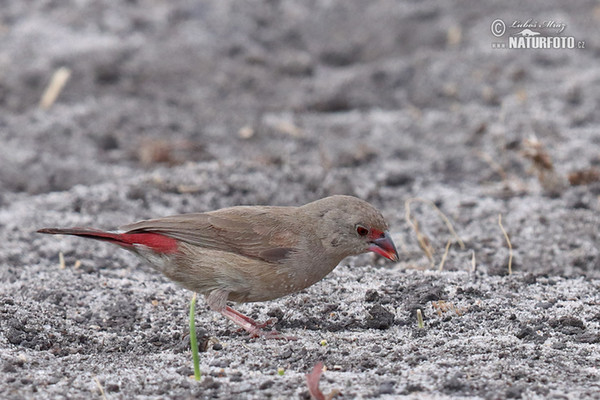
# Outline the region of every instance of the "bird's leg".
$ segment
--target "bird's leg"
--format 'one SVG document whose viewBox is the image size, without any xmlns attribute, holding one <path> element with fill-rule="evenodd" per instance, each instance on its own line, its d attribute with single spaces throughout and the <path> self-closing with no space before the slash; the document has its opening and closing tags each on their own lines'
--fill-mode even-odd
<svg viewBox="0 0 600 400">
<path fill-rule="evenodd" d="M 206 298 L 208 304 L 211 309 L 218 312 L 242 328 L 249 333 L 251 337 L 263 337 L 269 339 L 281 339 L 294 340 L 298 338 L 285 336 L 274 330 L 267 332 L 263 331 L 261 328 L 265 327 L 269 323 L 258 323 L 251 318 L 241 313 L 226 305 L 226 303 L 229 292 L 222 290 L 214 290 L 207 295 Z"/>
<path fill-rule="evenodd" d="M 263 322 L 258 322 L 249 317 L 244 314 L 243 314 L 228 306 L 226 306 L 226 310 L 231 313 L 235 314 L 237 317 L 241 318 L 251 324 L 260 328 L 264 328 L 274 323 L 276 321 L 273 319 L 268 319 L 267 321 Z"/>
<path fill-rule="evenodd" d="M 218 311 L 224 316 L 247 331 L 251 337 L 263 337 L 269 339 L 278 339 L 295 340 L 298 338 L 285 336 L 275 330 L 269 331 L 264 331 L 260 329 L 269 323 L 258 323 L 251 318 L 239 312 L 228 306 L 224 308 L 225 309 Z"/>
</svg>

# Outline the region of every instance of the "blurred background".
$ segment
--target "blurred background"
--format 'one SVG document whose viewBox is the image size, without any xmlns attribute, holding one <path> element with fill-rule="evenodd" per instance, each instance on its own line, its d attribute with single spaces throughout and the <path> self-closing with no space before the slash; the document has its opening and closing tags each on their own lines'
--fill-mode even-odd
<svg viewBox="0 0 600 400">
<path fill-rule="evenodd" d="M 598 123 L 598 44 L 593 40 L 600 17 L 598 2 L 534 2 L 497 5 L 492 2 L 304 1 L 122 1 L 64 1 L 7 2 L 2 6 L 0 26 L 1 190 L 7 192 L 36 194 L 120 179 L 155 168 L 176 167 L 185 163 L 236 162 L 265 171 L 293 169 L 296 179 L 303 180 L 303 194 L 267 194 L 254 201 L 284 202 L 301 201 L 333 191 L 358 191 L 360 195 L 372 195 L 368 180 L 391 186 L 411 185 L 413 180 L 476 181 L 492 179 L 493 170 L 475 152 L 484 152 L 504 166 L 499 152 L 531 135 L 554 142 L 585 140 L 576 131 Z M 498 18 L 507 21 L 557 21 L 566 25 L 563 35 L 586 41 L 585 50 L 493 50 L 492 22 Z M 51 105 L 40 106 L 41 99 L 58 69 L 65 68 L 69 76 Z M 588 145 L 574 148 L 582 168 L 586 163 Z M 337 170 L 343 176 L 326 179 Z M 197 177 L 189 183 L 205 184 Z M 574 158 L 565 152 L 557 157 Z"/>
<path fill-rule="evenodd" d="M 600 19 L 600 5 L 596 2 L 530 2 L 509 7 L 491 2 L 303 1 L 122 1 L 7 2 L 0 13 L 0 205 L 41 201 L 45 211 L 57 211 L 56 221 L 111 227 L 137 219 L 244 204 L 298 205 L 334 193 L 357 195 L 377 204 L 396 227 L 403 223 L 406 199 L 419 196 L 434 202 L 469 231 L 465 239 L 485 244 L 487 220 L 510 208 L 516 223 L 531 215 L 532 203 L 542 218 L 549 207 L 598 210 L 599 149 L 600 47 L 594 39 Z M 544 36 L 573 36 L 585 49 L 498 49 L 496 45 L 521 32 L 511 24 L 551 23 L 564 29 L 532 29 Z M 445 225 L 432 212 L 427 223 L 442 249 L 446 240 Z M 537 233 L 548 231 L 543 219 L 530 222 L 527 241 L 542 240 Z M 505 22 L 505 35 L 493 36 L 495 19 Z M 54 192 L 68 194 L 52 203 L 42 194 Z M 34 227 L 37 223 L 26 206 L 23 217 Z M 580 231 L 579 214 L 574 214 L 573 232 Z M 556 235 L 568 236 L 571 230 L 562 226 Z M 562 197 L 565 203 L 548 203 L 548 199 Z"/>
<path fill-rule="evenodd" d="M 533 2 L 500 6 L 492 2 L 302 1 L 122 1 L 66 1 L 6 2 L 0 14 L 0 205 L 41 201 L 46 211 L 57 211 L 56 220 L 88 225 L 95 223 L 110 227 L 137 219 L 244 204 L 296 205 L 336 193 L 352 194 L 376 203 L 396 227 L 404 220 L 404 202 L 412 196 L 430 199 L 472 232 L 471 222 L 485 226 L 468 239 L 486 240 L 486 220 L 511 207 L 515 223 L 531 215 L 533 203 L 541 216 L 547 207 L 598 210 L 599 148 L 600 46 L 594 39 L 600 19 L 600 5 L 596 2 Z M 545 36 L 572 36 L 584 49 L 494 49 L 521 31 L 511 24 L 550 23 L 563 29 L 531 29 Z M 543 220 L 531 222 L 528 240 L 542 240 L 537 233 L 548 231 Z M 428 223 L 431 236 L 440 235 L 446 228 L 433 212 Z M 557 227 L 559 236 L 581 231 L 577 213 L 572 228 Z M 507 25 L 505 35 L 493 36 L 494 21 L 500 19 Z M 38 195 L 55 192 L 68 193 L 52 204 Z M 565 203 L 548 203 L 548 199 L 562 197 Z M 31 228 L 42 221 L 30 220 Z M 443 249 L 446 237 L 438 239 Z"/>
</svg>

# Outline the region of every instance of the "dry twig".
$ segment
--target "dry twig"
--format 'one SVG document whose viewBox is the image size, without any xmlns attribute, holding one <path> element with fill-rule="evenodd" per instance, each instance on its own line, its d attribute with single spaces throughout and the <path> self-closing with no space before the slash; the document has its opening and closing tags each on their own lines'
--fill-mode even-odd
<svg viewBox="0 0 600 400">
<path fill-rule="evenodd" d="M 591 167 L 593 168 L 584 169 L 571 172 L 568 176 L 569 183 L 574 186 L 577 185 L 585 185 L 596 182 L 600 181 L 600 169 L 595 168 Z"/>
<path fill-rule="evenodd" d="M 440 316 L 441 317 L 443 313 L 450 311 L 453 311 L 456 315 L 461 316 L 468 310 L 465 308 L 458 308 L 452 303 L 445 302 L 444 300 L 440 300 L 438 301 L 432 301 L 432 305 L 439 317 Z"/>
<path fill-rule="evenodd" d="M 107 400 L 107 398 L 103 388 L 98 378 L 99 377 L 95 377 L 94 379 L 96 383 L 98 388 L 99 388 L 100 392 L 101 395 L 103 400 Z"/>
<path fill-rule="evenodd" d="M 64 256 L 62 252 L 59 252 L 59 267 L 61 270 L 66 268 L 65 261 Z"/>
<path fill-rule="evenodd" d="M 40 100 L 40 107 L 44 109 L 49 109 L 53 105 L 60 94 L 71 75 L 71 70 L 65 67 L 61 67 L 54 72 L 51 79 L 49 84 L 46 88 Z"/>
<path fill-rule="evenodd" d="M 551 157 L 540 141 L 537 138 L 533 137 L 523 141 L 523 145 L 524 149 L 522 153 L 524 157 L 529 158 L 532 162 L 533 169 L 535 172 L 542 188 L 548 193 L 553 194 L 560 194 L 566 187 L 566 178 L 560 174 L 555 169 Z"/>
<path fill-rule="evenodd" d="M 462 249 L 466 248 L 462 239 L 457 234 L 448 218 L 445 215 L 432 201 L 419 198 L 412 198 L 405 201 L 405 218 L 407 222 L 414 230 L 419 244 L 421 248 L 429 259 L 432 266 L 433 266 L 433 256 L 434 250 L 429 240 L 425 235 L 421 233 L 417 220 L 411 216 L 411 209 L 410 207 L 412 202 L 420 202 L 431 206 L 439 215 L 446 225 L 449 231 L 459 244 Z M 443 262 L 440 266 L 443 267 Z M 445 262 L 445 256 L 443 260 Z"/>
<path fill-rule="evenodd" d="M 513 251 L 511 242 L 507 233 L 502 224 L 502 216 L 503 215 L 499 214 L 498 219 L 498 223 L 502 231 L 508 246 L 509 250 L 508 272 L 510 276 L 512 273 L 512 265 Z"/>
<path fill-rule="evenodd" d="M 446 245 L 444 253 L 440 262 L 438 270 L 441 272 L 443 269 L 444 264 L 448 254 L 450 246 L 451 246 L 451 240 L 448 240 L 447 244 Z"/>
</svg>

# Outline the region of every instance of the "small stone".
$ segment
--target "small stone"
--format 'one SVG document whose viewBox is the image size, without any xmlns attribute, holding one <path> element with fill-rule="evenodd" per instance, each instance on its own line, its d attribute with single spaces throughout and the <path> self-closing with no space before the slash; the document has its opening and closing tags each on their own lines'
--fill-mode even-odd
<svg viewBox="0 0 600 400">
<path fill-rule="evenodd" d="M 393 381 L 388 381 L 381 383 L 378 389 L 378 395 L 393 394 L 395 393 L 395 382 Z"/>
<path fill-rule="evenodd" d="M 366 319 L 366 327 L 373 329 L 388 329 L 394 323 L 395 317 L 393 313 L 392 313 L 382 306 L 378 304 L 376 304 L 368 310 L 368 316 Z"/>
</svg>

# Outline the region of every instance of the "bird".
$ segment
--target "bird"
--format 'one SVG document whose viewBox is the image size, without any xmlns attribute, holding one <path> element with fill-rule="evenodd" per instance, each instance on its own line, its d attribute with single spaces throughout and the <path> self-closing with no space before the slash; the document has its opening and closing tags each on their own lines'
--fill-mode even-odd
<svg viewBox="0 0 600 400">
<path fill-rule="evenodd" d="M 346 257 L 372 252 L 396 262 L 400 259 L 382 213 L 369 203 L 354 196 L 334 195 L 317 200 L 301 206 L 235 206 L 207 212 L 183 214 L 141 221 L 122 226 L 113 232 L 89 228 L 42 228 L 37 233 L 71 235 L 103 241 L 117 245 L 138 255 L 158 271 L 184 288 L 203 295 L 210 309 L 219 313 L 248 332 L 250 336 L 278 339 L 288 338 L 276 331 L 262 330 L 267 324 L 258 322 L 228 306 L 228 302 L 244 303 L 269 301 L 303 290 L 324 278 Z"/>
</svg>

